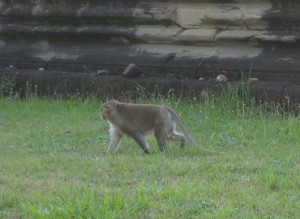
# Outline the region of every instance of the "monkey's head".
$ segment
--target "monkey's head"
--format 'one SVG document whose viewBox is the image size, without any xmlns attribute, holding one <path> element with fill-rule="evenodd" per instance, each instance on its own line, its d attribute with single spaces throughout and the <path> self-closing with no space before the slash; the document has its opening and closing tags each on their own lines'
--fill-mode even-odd
<svg viewBox="0 0 300 219">
<path fill-rule="evenodd" d="M 111 100 L 103 104 L 103 109 L 100 116 L 103 120 L 107 120 L 111 122 L 115 119 L 122 107 L 123 106 L 122 103 L 116 100 Z"/>
</svg>

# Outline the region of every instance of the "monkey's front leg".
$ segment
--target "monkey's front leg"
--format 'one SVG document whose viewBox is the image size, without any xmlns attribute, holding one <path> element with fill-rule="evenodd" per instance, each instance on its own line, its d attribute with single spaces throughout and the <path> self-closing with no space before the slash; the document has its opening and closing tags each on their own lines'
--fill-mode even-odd
<svg viewBox="0 0 300 219">
<path fill-rule="evenodd" d="M 110 153 L 116 152 L 118 149 L 119 144 L 122 137 L 123 137 L 123 133 L 112 125 L 111 124 L 110 130 L 110 134 L 111 138 L 107 152 L 108 151 Z"/>
</svg>

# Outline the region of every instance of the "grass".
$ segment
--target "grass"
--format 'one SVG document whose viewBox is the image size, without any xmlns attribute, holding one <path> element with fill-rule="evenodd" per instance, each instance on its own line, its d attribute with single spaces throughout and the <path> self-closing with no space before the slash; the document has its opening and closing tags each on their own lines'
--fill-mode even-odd
<svg viewBox="0 0 300 219">
<path fill-rule="evenodd" d="M 135 102 L 165 104 L 173 107 L 181 117 L 190 133 L 202 147 L 223 152 L 219 154 L 208 154 L 191 145 L 187 145 L 185 149 L 180 149 L 178 144 L 172 142 L 167 153 L 158 152 L 153 136 L 149 140 L 152 154 L 146 157 L 132 140 L 124 138 L 119 153 L 112 155 L 107 154 L 106 150 L 109 140 L 108 125 L 99 118 L 101 102 L 93 98 L 89 99 L 57 100 L 42 98 L 30 98 L 26 100 L 6 97 L 0 99 L 0 218 L 300 218 L 300 118 L 287 113 L 283 114 L 280 109 L 261 106 L 254 107 L 251 101 L 241 101 L 233 91 L 216 97 L 204 93 L 201 102 L 197 100 L 186 101 L 178 100 L 171 96 L 165 99 L 151 98 L 139 99 Z"/>
</svg>

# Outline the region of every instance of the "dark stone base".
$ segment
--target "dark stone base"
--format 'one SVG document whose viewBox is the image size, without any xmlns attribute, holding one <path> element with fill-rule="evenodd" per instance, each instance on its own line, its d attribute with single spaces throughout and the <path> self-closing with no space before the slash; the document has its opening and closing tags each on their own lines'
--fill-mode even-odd
<svg viewBox="0 0 300 219">
<path fill-rule="evenodd" d="M 282 103 L 287 101 L 295 103 L 300 103 L 300 83 L 265 81 L 255 81 L 250 83 L 246 83 L 241 81 L 236 81 L 225 83 L 219 83 L 214 80 L 188 80 L 172 78 L 152 77 L 125 78 L 121 76 L 97 75 L 82 73 L 72 73 L 53 71 L 46 71 L 11 69 L 0 69 L 0 76 L 3 90 L 8 94 L 10 85 L 14 93 L 18 93 L 23 98 L 31 92 L 40 96 L 50 96 L 66 98 L 74 96 L 96 96 L 102 98 L 113 98 L 128 97 L 132 98 L 139 97 L 143 95 L 167 96 L 171 94 L 187 99 L 190 98 L 201 98 L 203 91 L 221 92 L 228 86 L 236 88 L 244 86 L 244 88 L 249 89 L 250 97 L 254 97 L 257 102 L 262 101 L 266 101 Z"/>
</svg>

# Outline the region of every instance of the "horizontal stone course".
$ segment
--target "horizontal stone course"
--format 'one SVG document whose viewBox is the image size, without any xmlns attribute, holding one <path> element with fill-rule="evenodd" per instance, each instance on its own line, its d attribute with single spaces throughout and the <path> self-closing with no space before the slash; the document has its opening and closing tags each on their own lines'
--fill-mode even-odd
<svg viewBox="0 0 300 219">
<path fill-rule="evenodd" d="M 208 77 L 213 78 L 221 72 L 226 72 L 227 76 L 237 75 L 243 70 L 257 75 L 265 80 L 278 80 L 293 81 L 293 77 L 299 74 L 300 67 L 298 63 L 300 55 L 299 33 L 300 23 L 300 2 L 293 0 L 282 1 L 260 0 L 241 0 L 228 2 L 223 0 L 189 1 L 149 1 L 73 1 L 63 0 L 56 4 L 52 1 L 40 0 L 24 1 L 16 0 L 12 1 L 1 1 L 0 6 L 0 67 L 5 67 L 13 65 L 19 68 L 30 68 L 37 69 L 41 67 L 56 70 L 94 72 L 105 67 L 117 75 L 130 63 L 135 63 L 145 72 L 146 76 L 164 76 L 171 73 L 183 77 L 193 78 Z"/>
</svg>

